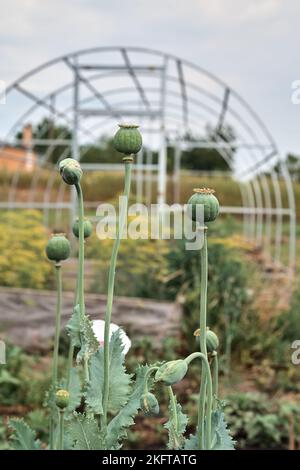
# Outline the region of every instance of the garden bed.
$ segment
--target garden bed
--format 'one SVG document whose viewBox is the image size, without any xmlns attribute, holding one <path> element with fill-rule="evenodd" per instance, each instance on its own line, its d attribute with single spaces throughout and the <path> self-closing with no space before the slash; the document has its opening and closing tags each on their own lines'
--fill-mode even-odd
<svg viewBox="0 0 300 470">
<path fill-rule="evenodd" d="M 45 351 L 51 348 L 52 339 L 54 335 L 55 311 L 55 295 L 51 291 L 0 287 L 0 328 L 3 339 L 28 351 Z M 150 339 L 154 348 L 160 348 L 166 331 L 172 336 L 178 336 L 181 317 L 181 308 L 179 304 L 170 302 L 161 302 L 147 299 L 124 297 L 115 297 L 112 321 L 125 328 L 131 337 L 139 339 L 144 336 Z M 86 294 L 86 309 L 92 319 L 104 318 L 106 302 L 106 295 Z M 75 295 L 71 292 L 63 292 L 62 321 L 63 327 L 71 316 Z"/>
</svg>

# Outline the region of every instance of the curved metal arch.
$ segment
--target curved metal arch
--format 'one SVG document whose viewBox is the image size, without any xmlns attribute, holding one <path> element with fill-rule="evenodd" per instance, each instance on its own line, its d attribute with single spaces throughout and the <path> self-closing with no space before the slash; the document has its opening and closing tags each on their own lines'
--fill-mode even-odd
<svg viewBox="0 0 300 470">
<path fill-rule="evenodd" d="M 238 119 L 240 124 L 244 124 L 245 129 L 247 130 L 252 137 L 253 138 L 257 138 L 257 137 L 251 128 L 245 123 L 243 121 L 240 115 L 236 113 L 228 107 L 228 113 L 232 113 Z M 201 103 L 201 107 L 206 107 L 207 110 L 214 111 L 214 114 L 217 114 L 214 110 L 203 103 Z M 110 91 L 106 93 L 102 93 L 103 96 L 109 94 L 107 93 L 115 92 L 113 93 L 124 91 L 122 90 L 110 90 Z M 222 102 L 217 98 L 217 97 L 210 93 L 210 97 L 216 99 L 216 101 Z M 98 79 L 104 76 L 103 75 L 103 73 L 102 75 L 98 75 L 94 77 L 91 78 L 93 79 Z M 94 97 L 90 97 L 83 101 L 87 101 L 96 99 Z M 201 89 L 198 87 L 194 87 L 198 92 L 199 90 L 202 92 L 206 90 Z M 196 102 L 196 100 L 192 98 L 188 99 L 191 103 Z M 61 92 L 62 88 L 66 89 L 68 87 L 73 85 L 68 85 L 63 87 L 58 91 Z M 177 80 L 176 79 L 175 77 L 167 77 L 167 79 L 173 80 Z M 174 92 L 168 90 L 168 94 L 174 95 Z M 187 83 L 188 87 L 190 84 L 191 86 L 193 85 L 188 82 Z M 129 91 L 135 91 L 134 87 Z M 68 112 L 64 109 L 64 113 Z M 104 74 L 106 77 L 108 74 Z M 200 105 L 200 103 L 197 104 Z"/>
<path fill-rule="evenodd" d="M 228 105 L 228 113 L 232 113 L 236 118 L 239 122 L 239 124 L 243 123 L 243 127 L 248 130 L 249 134 L 253 136 L 253 139 L 255 134 L 251 128 L 243 121 L 241 116 L 237 113 L 235 113 Z M 103 78 L 103 76 L 108 76 L 108 74 L 103 74 L 99 76 L 99 75 L 92 77 L 93 81 L 95 79 Z M 205 93 L 211 97 L 209 98 L 214 98 L 218 103 L 218 100 L 220 104 L 221 100 L 217 98 L 217 97 L 210 93 L 211 94 Z M 205 90 L 195 86 L 193 87 L 198 91 L 205 92 Z M 68 85 L 60 88 L 59 93 L 63 88 L 65 89 L 70 86 L 72 86 L 72 84 Z M 176 77 L 169 77 L 168 75 L 167 79 L 172 80 L 176 80 Z M 202 107 L 206 107 L 208 109 L 210 108 L 202 102 Z M 187 83 L 188 86 L 193 86 L 193 85 L 188 82 Z M 189 97 L 190 102 L 196 101 L 190 98 Z M 168 91 L 169 94 L 172 94 L 172 92 Z M 53 93 L 49 94 L 53 96 Z M 104 95 L 103 92 L 102 95 Z M 255 138 L 257 138 L 256 135 Z M 94 99 L 96 98 L 91 98 Z M 65 110 L 64 113 L 66 112 Z"/>
<path fill-rule="evenodd" d="M 257 181 L 254 181 L 254 190 L 255 198 L 256 198 L 259 209 L 261 210 L 263 209 L 261 192 L 260 187 L 260 186 Z M 262 237 L 262 212 L 259 212 L 257 216 L 258 217 L 257 234 L 256 239 L 257 237 L 258 242 L 260 242 Z M 127 101 L 123 103 L 117 103 L 118 106 L 123 104 L 124 105 L 136 104 L 136 100 L 131 102 Z M 207 111 L 215 115 L 217 114 L 215 110 L 209 107 L 206 107 Z M 177 109 L 179 108 L 179 105 L 172 105 L 168 105 Z M 195 100 L 192 101 L 195 101 L 195 105 L 200 105 L 200 107 L 202 103 L 200 103 Z M 172 95 L 177 96 L 179 95 L 175 92 L 171 92 Z M 120 90 L 111 90 L 114 92 L 120 92 Z M 134 89 L 130 87 L 130 91 L 134 91 Z M 198 112 L 195 117 L 199 118 Z M 64 113 L 66 112 L 65 110 Z"/>
<path fill-rule="evenodd" d="M 245 100 L 233 89 L 228 87 L 225 82 L 204 69 L 185 60 L 178 59 L 176 56 L 147 48 L 133 47 L 126 48 L 113 46 L 111 47 L 97 47 L 75 52 L 61 56 L 37 67 L 23 76 L 9 87 L 8 93 L 13 89 L 19 90 L 21 84 L 34 75 L 45 69 L 61 62 L 65 63 L 69 59 L 76 61 L 80 56 L 84 57 L 88 54 L 107 52 L 120 52 L 125 51 L 143 54 L 151 54 L 168 61 L 173 61 L 176 65 L 180 65 L 198 72 L 211 80 L 223 90 L 229 90 L 231 96 L 241 104 L 243 111 L 246 110 L 249 114 L 259 130 L 260 134 L 264 135 L 273 152 L 271 157 L 262 150 L 259 152 L 249 150 L 246 154 L 250 163 L 243 173 L 248 173 L 247 176 L 250 182 L 250 186 L 254 185 L 256 189 L 256 200 L 253 205 L 269 208 L 272 203 L 269 186 L 270 182 L 262 170 L 264 166 L 274 155 L 278 155 L 278 151 L 273 138 L 267 128 L 258 116 Z M 291 232 L 294 227 L 295 202 L 293 196 L 292 185 L 289 175 L 286 171 L 286 167 L 282 165 L 282 172 L 288 197 L 288 203 L 290 210 L 290 257 L 292 256 L 294 248 L 292 246 L 294 242 L 293 235 Z M 278 175 L 274 174 L 271 178 L 276 207 L 279 200 L 278 195 L 281 200 L 281 190 L 278 180 Z M 249 126 L 246 118 L 244 131 L 248 126 L 248 131 L 255 141 L 259 142 L 260 140 L 256 134 L 256 128 L 253 128 L 253 122 Z M 267 241 L 270 234 L 270 229 L 272 222 L 272 215 L 270 212 L 266 217 L 265 237 Z M 15 176 L 10 192 L 11 198 L 15 194 L 18 183 L 18 177 Z M 30 199 L 34 198 L 35 190 L 38 180 L 37 176 L 32 182 Z M 205 89 L 205 96 L 215 99 L 220 106 L 223 101 Z M 236 111 L 231 109 L 231 103 L 227 108 L 227 115 L 236 115 Z M 192 83 L 187 83 L 187 89 L 202 88 L 196 86 Z M 281 209 L 282 203 L 280 208 L 279 206 L 275 217 L 282 217 Z M 189 105 L 193 102 L 193 98 L 188 95 Z M 179 77 L 173 76 L 174 83 L 179 81 Z M 260 224 L 256 228 L 260 239 Z M 244 118 L 238 119 L 240 127 Z M 166 90 L 166 94 L 171 94 L 171 90 Z M 202 109 L 208 105 L 202 104 Z M 59 88 L 66 88 L 66 84 Z M 54 96 L 52 91 L 49 96 Z M 261 223 L 263 226 L 263 215 Z M 112 92 L 117 94 L 117 90 Z M 256 154 L 261 152 L 261 156 Z M 36 106 L 39 107 L 39 101 Z M 239 126 L 239 135 L 241 130 Z M 254 160 L 255 166 L 252 165 Z"/>
<path fill-rule="evenodd" d="M 198 87 L 191 83 L 187 82 L 186 84 L 190 87 L 196 89 L 217 102 L 219 104 L 223 103 L 221 99 L 211 93 L 208 92 L 204 89 L 198 86 Z M 105 78 L 111 75 L 116 74 L 120 74 L 120 72 L 112 72 L 108 73 L 105 73 L 100 75 L 89 77 L 89 80 L 96 80 L 100 78 Z M 58 91 L 51 92 L 48 96 L 44 97 L 44 100 L 48 99 L 51 95 L 61 93 L 64 89 L 64 91 L 68 88 L 73 86 L 73 85 L 72 81 L 69 85 L 66 85 L 57 90 Z M 228 106 L 228 112 L 232 112 L 235 116 L 237 120 L 241 121 L 241 117 L 238 113 L 234 113 L 234 111 Z M 177 77 L 168 76 L 167 79 L 170 80 L 177 81 Z M 212 77 L 211 73 L 207 75 L 211 77 L 212 79 Z M 67 56 L 64 56 L 63 59 L 65 60 Z M 46 68 L 47 63 L 46 65 L 42 68 Z M 121 72 L 122 75 L 125 72 Z M 218 83 L 221 83 L 220 79 Z M 25 77 L 27 78 L 28 73 Z M 232 93 L 234 92 L 230 89 Z M 50 61 L 51 63 L 54 61 Z M 197 70 L 197 67 L 193 67 L 196 68 Z M 237 94 L 234 95 L 238 96 Z M 191 99 L 190 97 L 189 100 Z"/>
</svg>

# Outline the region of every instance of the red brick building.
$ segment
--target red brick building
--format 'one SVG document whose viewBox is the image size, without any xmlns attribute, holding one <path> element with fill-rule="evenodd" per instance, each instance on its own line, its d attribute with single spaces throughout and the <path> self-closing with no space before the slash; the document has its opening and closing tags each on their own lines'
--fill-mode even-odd
<svg viewBox="0 0 300 470">
<path fill-rule="evenodd" d="M 37 164 L 37 155 L 32 149 L 32 127 L 30 123 L 24 126 L 22 133 L 22 140 L 19 146 L 13 146 L 4 142 L 0 142 L 0 171 L 4 169 L 8 171 L 14 171 L 18 170 L 27 171 L 33 171 Z"/>
</svg>

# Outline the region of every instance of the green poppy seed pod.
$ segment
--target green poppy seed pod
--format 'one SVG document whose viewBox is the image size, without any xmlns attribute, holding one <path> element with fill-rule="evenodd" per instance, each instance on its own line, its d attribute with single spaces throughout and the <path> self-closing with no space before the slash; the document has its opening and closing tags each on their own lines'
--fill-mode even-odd
<svg viewBox="0 0 300 470">
<path fill-rule="evenodd" d="M 217 350 L 219 346 L 219 341 L 218 337 L 212 330 L 208 329 L 206 333 L 206 338 L 207 350 L 208 352 L 212 352 Z"/>
<path fill-rule="evenodd" d="M 207 351 L 211 353 L 217 350 L 219 346 L 219 339 L 217 335 L 211 330 L 210 330 L 208 326 L 206 329 L 206 341 Z M 200 337 L 200 329 L 198 329 L 194 332 L 194 336 L 199 337 Z"/>
<path fill-rule="evenodd" d="M 71 248 L 69 240 L 66 238 L 64 234 L 53 234 L 46 246 L 46 254 L 49 260 L 53 261 L 58 262 L 65 260 L 70 256 Z"/>
<path fill-rule="evenodd" d="M 115 150 L 126 155 L 135 154 L 139 152 L 142 146 L 142 137 L 137 125 L 129 124 L 120 124 L 119 129 L 114 136 L 113 143 Z"/>
<path fill-rule="evenodd" d="M 93 226 L 90 220 L 89 219 L 85 219 L 84 222 L 84 238 L 87 238 L 91 236 L 93 230 Z M 76 238 L 79 238 L 79 221 L 77 218 L 73 225 L 72 229 L 73 233 Z"/>
<path fill-rule="evenodd" d="M 66 184 L 73 185 L 79 183 L 80 180 L 82 176 L 82 170 L 78 161 L 72 158 L 67 158 L 63 160 L 62 160 L 59 165 L 59 170 L 61 175 Z"/>
<path fill-rule="evenodd" d="M 63 168 L 67 165 L 72 161 L 75 159 L 69 157 L 64 159 L 59 162 L 58 167 L 60 174 L 62 174 Z"/>
<path fill-rule="evenodd" d="M 207 188 L 201 188 L 199 189 L 194 189 L 194 193 L 188 201 L 188 215 L 192 220 L 197 221 L 201 223 L 205 223 L 214 221 L 217 217 L 219 213 L 219 203 L 218 199 L 214 195 L 214 190 Z M 197 207 L 198 206 L 202 205 L 204 209 L 204 220 L 198 220 L 202 215 L 202 211 L 198 210 L 197 212 Z"/>
<path fill-rule="evenodd" d="M 188 364 L 183 360 L 173 360 L 175 361 L 170 361 L 162 365 L 157 371 L 155 375 L 155 381 L 160 381 L 167 385 L 172 385 L 177 383 L 181 381 L 186 374 L 188 369 Z"/>
<path fill-rule="evenodd" d="M 56 406 L 62 410 L 66 408 L 69 404 L 69 393 L 67 390 L 61 389 L 56 392 L 55 399 Z"/>
<path fill-rule="evenodd" d="M 150 415 L 154 414 L 155 415 L 159 414 L 159 405 L 157 400 L 153 393 L 147 392 L 141 396 L 140 405 L 142 410 L 146 415 Z"/>
</svg>

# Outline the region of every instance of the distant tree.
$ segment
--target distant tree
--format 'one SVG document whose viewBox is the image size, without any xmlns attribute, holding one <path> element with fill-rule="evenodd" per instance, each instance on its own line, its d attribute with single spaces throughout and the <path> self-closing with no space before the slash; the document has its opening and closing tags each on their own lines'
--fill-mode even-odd
<svg viewBox="0 0 300 470">
<path fill-rule="evenodd" d="M 113 137 L 102 136 L 99 141 L 97 145 L 93 144 L 87 144 L 82 146 L 80 151 L 81 153 L 81 161 L 85 163 L 120 163 L 120 154 L 114 149 L 113 144 Z"/>
<path fill-rule="evenodd" d="M 56 125 L 53 120 L 45 117 L 41 121 L 33 127 L 32 133 L 33 139 L 57 139 L 72 140 L 72 131 L 66 126 Z M 35 145 L 33 149 L 36 153 L 42 157 L 47 156 L 47 162 L 56 163 L 63 155 L 70 156 L 70 145 L 55 145 L 51 147 L 51 144 L 46 145 Z M 22 132 L 18 132 L 16 136 L 17 140 L 22 138 Z"/>
<path fill-rule="evenodd" d="M 287 166 L 289 172 L 291 176 L 294 181 L 300 181 L 300 156 L 288 153 L 286 157 L 285 162 Z M 276 164 L 274 168 L 274 170 L 278 173 L 280 173 L 280 165 Z"/>
<path fill-rule="evenodd" d="M 181 167 L 186 169 L 211 171 L 216 170 L 229 170 L 228 165 L 220 153 L 217 148 L 204 148 L 196 147 L 182 152 L 181 163 Z M 98 143 L 86 143 L 80 146 L 80 153 L 81 161 L 85 163 L 115 163 L 120 162 L 120 157 L 113 147 L 113 138 L 104 135 L 99 138 Z M 187 142 L 225 142 L 231 146 L 227 151 L 231 157 L 235 151 L 234 143 L 236 139 L 234 131 L 230 126 L 224 126 L 220 129 L 207 126 L 206 131 L 204 136 L 196 136 L 191 134 L 187 134 L 184 140 Z M 46 117 L 33 127 L 33 139 L 59 139 L 72 140 L 72 130 L 66 126 L 57 124 L 52 120 Z M 41 157 L 47 156 L 47 161 L 54 164 L 63 157 L 71 156 L 71 145 L 34 145 L 34 151 L 38 153 Z M 174 147 L 167 143 L 167 165 L 168 171 L 172 171 L 174 162 Z M 152 155 L 152 161 L 154 165 L 158 162 L 158 152 L 154 151 Z M 18 133 L 16 137 L 21 140 L 21 133 Z"/>
<path fill-rule="evenodd" d="M 202 170 L 211 171 L 216 170 L 225 171 L 229 169 L 227 162 L 226 162 L 217 148 L 204 148 L 199 145 L 199 147 L 184 151 L 181 160 L 181 167 L 194 170 Z M 196 138 L 190 135 L 186 136 L 186 141 L 191 143 L 196 142 L 205 143 L 210 142 L 231 144 L 229 149 L 226 150 L 231 158 L 235 151 L 234 142 L 236 138 L 234 131 L 229 125 L 220 129 L 213 128 L 208 126 L 206 129 L 206 135 L 200 138 Z"/>
</svg>

